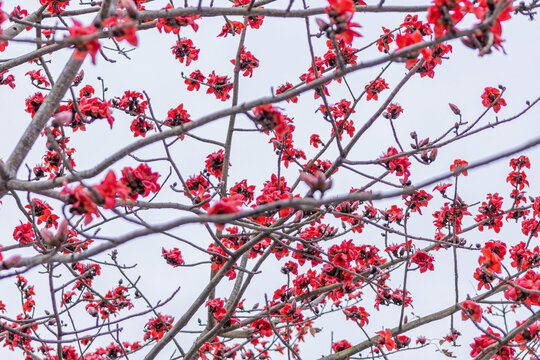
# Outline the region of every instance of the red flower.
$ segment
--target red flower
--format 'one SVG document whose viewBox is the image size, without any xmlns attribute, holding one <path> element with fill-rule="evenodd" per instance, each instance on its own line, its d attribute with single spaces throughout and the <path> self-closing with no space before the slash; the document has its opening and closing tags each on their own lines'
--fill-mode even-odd
<svg viewBox="0 0 540 360">
<path fill-rule="evenodd" d="M 89 85 L 85 85 L 79 92 L 79 95 L 82 99 L 82 97 L 86 97 L 88 98 L 95 93 L 95 91 L 93 87 Z"/>
<path fill-rule="evenodd" d="M 109 171 L 106 177 L 101 183 L 100 185 L 95 186 L 95 188 L 99 194 L 103 197 L 104 201 L 104 208 L 111 209 L 115 207 L 116 203 L 116 196 L 120 197 L 123 201 L 127 201 L 128 195 L 130 189 L 119 181 L 117 181 L 116 176 L 113 171 Z"/>
<path fill-rule="evenodd" d="M 80 99 L 79 106 L 80 111 L 85 117 L 89 117 L 93 120 L 100 119 L 106 119 L 112 129 L 114 117 L 112 117 L 110 109 L 111 104 L 107 101 L 106 103 L 102 101 L 97 98 L 86 98 L 84 97 Z M 77 113 L 75 116 L 75 121 L 80 121 L 79 116 Z"/>
<path fill-rule="evenodd" d="M 496 254 L 489 249 L 485 248 L 481 251 L 483 255 L 479 257 L 479 264 L 481 265 L 487 270 L 494 273 L 501 273 L 501 258 Z"/>
<path fill-rule="evenodd" d="M 147 121 L 142 117 L 136 117 L 131 124 L 130 129 L 134 134 L 134 137 L 141 136 L 141 137 L 145 137 L 147 132 L 154 129 L 154 127 L 151 123 Z"/>
<path fill-rule="evenodd" d="M 318 148 L 319 144 L 322 144 L 322 141 L 317 134 L 312 134 L 310 138 L 310 143 L 313 147 Z"/>
<path fill-rule="evenodd" d="M 515 170 L 520 170 L 525 167 L 526 168 L 530 169 L 530 161 L 528 157 L 524 156 L 520 156 L 519 158 L 515 158 L 510 160 L 510 166 Z"/>
<path fill-rule="evenodd" d="M 389 44 L 393 42 L 394 40 L 394 36 L 388 28 L 382 27 L 383 33 L 383 34 L 377 42 L 377 46 L 379 51 L 381 52 L 388 53 L 389 51 Z"/>
<path fill-rule="evenodd" d="M 418 265 L 420 269 L 420 273 L 424 273 L 428 270 L 433 271 L 434 269 L 433 262 L 434 258 L 430 255 L 423 251 L 419 250 L 411 256 L 411 263 L 414 263 Z"/>
<path fill-rule="evenodd" d="M 205 80 L 205 76 L 198 70 L 196 70 L 196 71 L 190 74 L 189 78 L 184 81 L 184 83 L 188 85 L 188 91 L 199 90 L 200 88 L 200 84 Z"/>
<path fill-rule="evenodd" d="M 233 195 L 228 198 L 224 197 L 212 206 L 208 211 L 208 215 L 218 215 L 235 213 L 240 211 L 239 206 L 241 206 L 243 201 L 242 201 L 240 196 L 236 195 Z M 217 230 L 223 230 L 224 226 L 224 223 L 216 223 Z"/>
<path fill-rule="evenodd" d="M 136 34 L 137 29 L 135 25 L 136 24 L 126 25 L 132 23 L 133 20 L 131 18 L 127 18 L 115 16 L 111 16 L 103 21 L 102 25 L 110 30 L 117 41 L 125 40 L 129 43 L 134 46 L 138 46 L 138 40 Z"/>
<path fill-rule="evenodd" d="M 28 223 L 23 224 L 21 221 L 21 224 L 14 229 L 13 236 L 14 239 L 22 244 L 26 244 L 35 241 L 35 234 L 33 230 L 32 224 L 28 222 Z"/>
<path fill-rule="evenodd" d="M 122 178 L 119 180 L 130 189 L 129 198 L 135 202 L 139 194 L 144 197 L 148 196 L 150 192 L 155 193 L 160 190 L 160 186 L 157 181 L 160 176 L 158 173 L 153 173 L 149 166 L 146 164 L 141 164 L 135 169 L 127 167 L 122 170 Z"/>
<path fill-rule="evenodd" d="M 454 30 L 454 25 L 458 23 L 465 15 L 471 5 L 468 0 L 435 0 L 433 5 L 428 10 L 427 18 L 429 22 L 434 25 L 435 36 L 439 37 L 452 30 Z M 459 4 L 464 2 L 464 8 Z"/>
<path fill-rule="evenodd" d="M 232 194 L 236 194 L 242 197 L 246 203 L 248 203 L 252 201 L 254 197 L 254 194 L 255 186 L 248 186 L 247 184 L 247 180 L 241 180 L 243 181 L 236 183 L 232 188 L 231 186 L 230 193 Z"/>
<path fill-rule="evenodd" d="M 206 168 L 210 173 L 216 177 L 216 178 L 221 179 L 224 159 L 224 151 L 225 150 L 221 149 L 220 150 L 211 154 L 207 156 L 206 164 Z"/>
<path fill-rule="evenodd" d="M 63 0 L 65 1 L 59 0 L 40 0 L 40 3 L 43 5 L 47 3 L 48 5 L 47 11 L 53 14 L 60 13 L 62 13 L 65 9 L 65 7 L 69 5 L 69 0 Z"/>
<path fill-rule="evenodd" d="M 466 321 L 469 317 L 470 318 L 479 323 L 481 322 L 482 318 L 482 313 L 483 311 L 481 307 L 477 304 L 470 300 L 466 300 L 462 305 L 462 320 Z"/>
<path fill-rule="evenodd" d="M 399 156 L 401 157 L 396 157 L 392 159 L 385 162 L 387 168 L 391 173 L 396 172 L 396 176 L 404 176 L 403 182 L 406 182 L 410 176 L 410 172 L 408 168 L 411 164 L 407 156 Z M 393 157 L 398 154 L 397 148 L 389 147 L 387 153 L 383 155 L 380 159 L 388 158 L 389 157 Z"/>
<path fill-rule="evenodd" d="M 245 27 L 243 23 L 235 21 L 227 21 L 227 22 L 222 28 L 222 30 L 218 37 L 227 37 L 228 34 L 240 34 Z"/>
<path fill-rule="evenodd" d="M 12 89 L 16 86 L 14 82 L 15 79 L 13 75 L 9 75 L 5 76 L 5 74 L 9 71 L 7 70 L 1 73 L 0 74 L 0 85 L 7 85 L 11 87 Z"/>
<path fill-rule="evenodd" d="M 456 159 L 452 165 L 450 167 L 450 171 L 454 172 L 456 177 L 457 176 L 461 174 L 462 174 L 467 177 L 468 173 L 465 169 L 465 171 L 461 170 L 468 166 L 468 162 L 460 159 Z"/>
<path fill-rule="evenodd" d="M 75 47 L 76 49 L 74 55 L 75 58 L 81 61 L 85 58 L 88 53 L 91 55 L 93 64 L 97 63 L 96 62 L 96 56 L 97 52 L 101 47 L 97 38 L 83 42 L 79 40 L 75 42 Z M 93 24 L 87 27 L 83 27 L 81 23 L 76 20 L 73 20 L 74 25 L 69 28 L 70 37 L 74 37 L 89 36 L 94 34 L 98 32 L 97 28 Z"/>
<path fill-rule="evenodd" d="M 25 111 L 31 114 L 32 118 L 33 117 L 39 109 L 46 97 L 42 93 L 38 92 L 39 93 L 35 93 L 32 97 L 26 99 L 25 102 L 26 107 Z"/>
<path fill-rule="evenodd" d="M 192 201 L 195 206 L 199 206 L 206 210 L 208 209 L 210 205 L 207 199 L 211 198 L 211 195 L 206 192 L 206 188 L 205 188 L 201 185 L 200 184 L 197 190 L 190 190 L 190 192 L 189 192 L 192 196 L 193 197 Z"/>
<path fill-rule="evenodd" d="M 378 100 L 378 94 L 384 90 L 385 89 L 389 89 L 389 87 L 385 80 L 381 78 L 379 78 L 374 81 L 370 82 L 371 83 L 365 86 L 365 87 L 367 95 L 367 99 L 368 101 L 372 99 L 377 100 Z"/>
<path fill-rule="evenodd" d="M 397 346 L 389 329 L 384 330 L 386 331 L 380 331 L 376 333 L 380 335 L 380 336 L 377 340 L 379 346 L 384 346 L 389 350 L 397 349 Z"/>
<path fill-rule="evenodd" d="M 200 50 L 194 47 L 192 40 L 186 38 L 182 38 L 171 48 L 172 52 L 176 59 L 180 59 L 179 60 L 182 64 L 185 58 L 187 67 L 193 61 L 197 60 Z"/>
<path fill-rule="evenodd" d="M 361 26 L 356 23 L 352 23 L 351 20 L 355 11 L 353 0 L 329 0 L 329 6 L 325 9 L 331 21 L 331 28 L 328 29 L 329 26 L 322 21 L 321 28 L 328 31 L 329 30 L 335 34 L 336 41 L 343 41 L 348 44 L 351 44 L 354 37 L 358 37 L 362 36 L 351 28 Z"/>
<path fill-rule="evenodd" d="M 120 98 L 116 97 L 113 101 L 114 105 L 120 108 L 125 110 L 130 113 L 140 114 L 144 114 L 148 106 L 148 102 L 144 98 L 143 94 L 133 91 L 125 91 L 123 96 Z"/>
<path fill-rule="evenodd" d="M 349 342 L 345 340 L 341 340 L 341 341 L 333 343 L 332 346 L 332 350 L 337 353 L 352 347 L 352 346 Z"/>
<path fill-rule="evenodd" d="M 445 184 L 442 184 L 438 185 L 433 188 L 433 191 L 437 190 L 438 191 L 443 195 L 445 194 L 446 190 L 447 189 L 453 185 L 449 183 Z"/>
<path fill-rule="evenodd" d="M 212 73 L 208 77 L 207 83 L 209 86 L 207 90 L 207 94 L 214 93 L 217 99 L 220 99 L 221 101 L 225 101 L 230 98 L 229 92 L 233 89 L 233 85 L 229 81 L 230 79 L 226 76 L 217 76 L 213 70 Z"/>
<path fill-rule="evenodd" d="M 91 191 L 82 185 L 78 185 L 76 188 L 72 189 L 66 186 L 61 192 L 62 195 L 67 195 L 68 203 L 72 205 L 70 212 L 77 215 L 84 215 L 84 221 L 85 225 L 89 224 L 93 219 L 92 215 L 99 217 L 99 213 L 96 205 L 94 196 Z"/>
<path fill-rule="evenodd" d="M 500 97 L 501 93 L 499 89 L 494 88 L 490 87 L 486 87 L 484 92 L 481 97 L 483 99 L 482 104 L 486 107 L 492 107 L 495 112 L 498 113 L 502 106 L 508 105 L 504 99 Z"/>
<path fill-rule="evenodd" d="M 475 357 L 481 353 L 486 348 L 498 342 L 497 339 L 484 334 L 479 337 L 474 338 L 474 343 L 470 345 L 472 349 L 471 354 L 470 352 L 471 357 Z M 514 348 L 510 346 L 504 346 L 491 358 L 498 360 L 509 360 L 514 358 L 513 356 L 515 352 Z M 497 333 L 493 332 L 491 328 L 487 327 L 487 332 L 499 339 L 501 339 L 501 335 Z"/>
<path fill-rule="evenodd" d="M 267 132 L 273 130 L 276 135 L 278 140 L 281 141 L 287 133 L 292 132 L 288 124 L 288 118 L 280 113 L 273 105 L 268 104 L 257 107 L 253 110 L 253 119 L 255 123 L 259 126 L 261 131 Z"/>
<path fill-rule="evenodd" d="M 191 122 L 190 116 L 187 111 L 183 108 L 183 104 L 181 104 L 177 107 L 169 110 L 167 114 L 167 118 L 164 123 L 166 125 L 171 127 L 180 126 L 187 123 Z M 183 133 L 180 138 L 182 139 L 185 137 Z"/>
<path fill-rule="evenodd" d="M 36 85 L 39 86 L 43 85 L 47 87 L 51 85 L 43 75 L 40 74 L 41 70 L 36 70 L 38 71 L 30 71 L 25 74 L 25 75 L 29 75 L 32 80 L 33 84 L 35 82 Z"/>
<path fill-rule="evenodd" d="M 391 103 L 386 110 L 386 112 L 382 115 L 387 119 L 397 119 L 402 112 L 403 114 L 403 108 L 397 104 Z"/>
<path fill-rule="evenodd" d="M 174 320 L 173 316 L 166 315 L 162 315 L 158 313 L 158 317 L 154 318 L 151 318 L 145 326 L 144 330 L 145 334 L 144 336 L 144 340 L 160 340 L 171 327 Z"/>
<path fill-rule="evenodd" d="M 29 214 L 33 214 L 37 219 L 37 224 L 45 223 L 47 228 L 50 228 L 51 226 L 58 227 L 58 222 L 56 221 L 60 218 L 58 216 L 52 213 L 52 207 L 48 204 L 38 199 L 32 199 L 32 203 L 25 206 Z"/>
<path fill-rule="evenodd" d="M 253 69 L 258 67 L 259 65 L 259 60 L 252 55 L 250 51 L 245 51 L 245 47 L 244 47 L 241 52 L 239 65 L 239 69 L 244 71 L 243 76 L 247 76 L 252 77 Z M 231 62 L 233 64 L 237 63 L 235 59 L 234 58 Z"/>
<path fill-rule="evenodd" d="M 366 326 L 369 322 L 368 318 L 369 314 L 364 310 L 366 309 L 362 307 L 352 306 L 353 307 L 346 308 L 343 312 L 346 316 L 347 319 L 352 319 L 358 322 L 361 327 Z"/>
<path fill-rule="evenodd" d="M 169 264 L 175 267 L 183 265 L 185 263 L 178 248 L 172 248 L 174 249 L 168 251 L 163 248 L 162 249 L 162 257 L 166 260 L 167 264 Z"/>
<path fill-rule="evenodd" d="M 252 327 L 257 330 L 257 332 L 261 337 L 265 337 L 272 336 L 274 332 L 267 318 L 262 318 L 249 325 Z"/>
<path fill-rule="evenodd" d="M 294 86 L 290 83 L 288 82 L 283 85 L 280 86 L 276 91 L 276 95 L 281 94 L 285 92 L 289 89 L 292 89 L 293 87 Z M 294 96 L 290 98 L 285 99 L 287 100 L 285 101 L 290 102 L 297 103 L 298 101 L 298 96 Z"/>
<path fill-rule="evenodd" d="M 172 18 L 164 18 L 158 19 L 156 26 L 161 33 L 163 29 L 167 33 L 171 32 L 175 34 L 179 33 L 181 27 L 191 26 L 195 33 L 198 29 L 198 25 L 194 21 L 200 17 L 197 15 L 194 16 L 179 16 Z M 173 9 L 173 7 L 170 3 L 166 5 L 165 9 Z"/>
</svg>

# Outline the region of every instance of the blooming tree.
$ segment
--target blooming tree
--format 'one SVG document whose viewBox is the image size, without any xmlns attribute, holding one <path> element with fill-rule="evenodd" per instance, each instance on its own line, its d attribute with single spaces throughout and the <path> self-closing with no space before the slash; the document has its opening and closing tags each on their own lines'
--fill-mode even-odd
<svg viewBox="0 0 540 360">
<path fill-rule="evenodd" d="M 0 89 L 10 131 L 5 131 L 0 164 L 2 227 L 0 258 L 0 337 L 6 358 L 37 359 L 314 359 L 454 357 L 482 359 L 538 359 L 540 336 L 540 248 L 537 244 L 540 224 L 540 199 L 534 190 L 534 157 L 527 154 L 540 140 L 511 139 L 512 148 L 504 149 L 481 137 L 499 129 L 515 129 L 537 109 L 540 97 L 509 100 L 509 85 L 467 84 L 478 95 L 467 104 L 447 104 L 426 127 L 407 129 L 409 103 L 416 94 L 429 102 L 455 51 L 478 73 L 490 58 L 503 57 L 507 24 L 532 21 L 540 4 L 537 0 L 437 0 L 408 6 L 358 0 L 299 1 L 239 0 L 227 2 L 126 0 L 5 2 L 0 11 Z M 498 166 L 499 183 L 477 172 L 487 163 Z M 472 143 L 486 156 L 479 160 L 466 148 Z M 419 95 L 405 89 L 410 83 L 421 84 Z M 446 103 L 452 100 L 449 92 L 440 94 Z M 159 77 L 160 92 L 150 85 Z M 289 69 L 304 69 L 289 77 Z"/>
</svg>

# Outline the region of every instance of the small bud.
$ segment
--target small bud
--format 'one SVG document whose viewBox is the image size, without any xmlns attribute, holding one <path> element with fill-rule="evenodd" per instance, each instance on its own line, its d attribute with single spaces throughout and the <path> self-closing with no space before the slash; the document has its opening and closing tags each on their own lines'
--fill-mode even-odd
<svg viewBox="0 0 540 360">
<path fill-rule="evenodd" d="M 315 175 L 300 171 L 300 180 L 304 181 L 310 188 L 312 192 L 319 191 L 323 194 L 327 190 L 332 186 L 332 180 L 327 179 L 323 172 L 317 170 Z"/>
<path fill-rule="evenodd" d="M 89 307 L 87 310 L 87 312 L 90 316 L 95 317 L 99 316 L 98 315 L 98 311 L 94 308 L 96 307 Z"/>
<path fill-rule="evenodd" d="M 428 138 L 421 140 L 418 145 L 420 147 L 422 147 L 428 144 L 429 142 L 429 138 Z"/>
<path fill-rule="evenodd" d="M 21 256 L 19 255 L 14 255 L 12 256 L 6 260 L 5 259 L 2 263 L 2 265 L 4 269 L 8 269 L 16 265 L 20 262 L 21 258 Z"/>
<path fill-rule="evenodd" d="M 138 10 L 136 5 L 134 4 L 133 0 L 120 0 L 120 4 L 125 8 L 130 18 L 135 19 L 139 18 L 138 17 Z"/>
<path fill-rule="evenodd" d="M 329 25 L 323 20 L 319 18 L 316 18 L 315 20 L 321 31 L 326 31 Z"/>
<path fill-rule="evenodd" d="M 430 162 L 429 161 L 428 151 L 427 150 L 423 150 L 421 153 L 421 159 L 426 162 Z"/>
<path fill-rule="evenodd" d="M 301 221 L 304 216 L 304 212 L 300 210 L 296 212 L 294 222 L 297 223 Z"/>
<path fill-rule="evenodd" d="M 417 137 L 417 133 L 414 131 L 410 133 L 410 135 L 412 139 L 416 139 Z"/>
<path fill-rule="evenodd" d="M 431 151 L 430 156 L 430 162 L 436 161 L 435 160 L 436 158 L 438 153 L 438 149 L 436 148 L 435 148 Z"/>
<path fill-rule="evenodd" d="M 454 104 L 450 103 L 448 104 L 450 108 L 454 114 L 459 115 L 461 114 L 459 107 Z"/>
<path fill-rule="evenodd" d="M 55 246 L 56 240 L 55 236 L 52 233 L 52 232 L 45 228 L 40 230 L 40 233 L 43 240 L 46 244 Z"/>
</svg>

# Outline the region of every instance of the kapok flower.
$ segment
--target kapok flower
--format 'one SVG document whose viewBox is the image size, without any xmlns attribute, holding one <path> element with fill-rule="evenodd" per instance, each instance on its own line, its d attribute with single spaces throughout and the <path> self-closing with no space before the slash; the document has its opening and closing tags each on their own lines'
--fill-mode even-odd
<svg viewBox="0 0 540 360">
<path fill-rule="evenodd" d="M 87 54 L 90 54 L 92 58 L 92 63 L 95 64 L 97 51 L 101 48 L 101 46 L 97 38 L 85 41 L 75 41 L 75 49 L 74 58 L 83 61 Z M 93 24 L 87 27 L 83 27 L 81 23 L 76 20 L 73 20 L 74 25 L 69 28 L 70 37 L 76 37 L 89 36 L 94 34 L 98 32 L 97 28 Z"/>
<path fill-rule="evenodd" d="M 499 89 L 494 88 L 490 87 L 486 87 L 484 92 L 481 97 L 482 97 L 482 104 L 486 107 L 490 107 L 490 105 L 497 114 L 500 111 L 501 107 L 507 105 L 506 101 L 500 97 L 501 93 Z"/>
<path fill-rule="evenodd" d="M 423 251 L 419 250 L 411 257 L 411 263 L 414 263 L 418 265 L 420 269 L 420 273 L 424 273 L 428 270 L 433 271 L 434 269 L 433 263 L 434 259 L 433 256 L 432 256 L 427 253 Z"/>
<path fill-rule="evenodd" d="M 463 174 L 463 176 L 467 176 L 468 174 L 467 170 L 461 170 L 468 166 L 468 162 L 460 159 L 456 159 L 452 165 L 450 167 L 450 171 L 454 172 L 456 175 L 457 177 L 459 174 Z"/>
<path fill-rule="evenodd" d="M 212 206 L 208 211 L 208 215 L 219 215 L 236 213 L 240 211 L 239 206 L 241 206 L 243 202 L 241 196 L 237 195 L 233 195 L 229 197 L 224 197 Z M 221 231 L 224 227 L 225 223 L 216 223 L 216 228 Z"/>
<path fill-rule="evenodd" d="M 482 309 L 479 305 L 474 302 L 470 300 L 466 300 L 462 305 L 462 320 L 466 320 L 469 318 L 473 319 L 476 322 L 480 323 L 482 319 L 482 314 L 483 310 Z"/>
<path fill-rule="evenodd" d="M 281 141 L 285 135 L 291 131 L 291 130 L 288 124 L 288 118 L 282 114 L 277 108 L 269 104 L 267 104 L 255 108 L 253 112 L 253 119 L 256 124 L 259 125 L 260 129 L 265 132 L 272 130 L 276 133 L 278 140 Z"/>
</svg>

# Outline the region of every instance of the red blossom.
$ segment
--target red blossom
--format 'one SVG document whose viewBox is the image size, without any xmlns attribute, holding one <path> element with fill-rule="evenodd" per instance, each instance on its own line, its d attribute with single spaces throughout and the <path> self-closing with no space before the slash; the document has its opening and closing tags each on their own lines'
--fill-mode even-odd
<svg viewBox="0 0 540 360">
<path fill-rule="evenodd" d="M 194 21 L 199 18 L 198 14 L 193 16 L 179 16 L 171 18 L 162 18 L 157 20 L 156 26 L 161 33 L 163 29 L 167 33 L 179 34 L 180 28 L 182 27 L 191 26 L 195 33 L 198 29 L 198 25 Z M 174 8 L 170 3 L 165 8 L 166 10 Z"/>
<path fill-rule="evenodd" d="M 75 49 L 74 58 L 83 61 L 87 54 L 91 55 L 93 65 L 96 63 L 96 55 L 101 46 L 97 38 L 85 41 L 75 40 Z M 74 38 L 79 37 L 84 37 L 93 35 L 97 33 L 98 31 L 96 27 L 93 24 L 86 27 L 83 27 L 81 23 L 76 20 L 73 20 L 74 25 L 69 28 L 70 37 Z"/>
<path fill-rule="evenodd" d="M 157 181 L 160 176 L 160 173 L 154 173 L 147 164 L 141 164 L 135 169 L 127 167 L 122 170 L 122 177 L 119 181 L 130 189 L 129 196 L 130 200 L 136 201 L 138 195 L 145 197 L 152 193 L 158 192 L 161 188 Z"/>
<path fill-rule="evenodd" d="M 486 87 L 484 92 L 481 97 L 482 99 L 482 104 L 486 107 L 492 107 L 495 112 L 498 113 L 502 106 L 506 106 L 507 104 L 505 100 L 501 97 L 501 93 L 499 89 L 494 88 L 490 87 Z"/>
<path fill-rule="evenodd" d="M 218 36 L 219 37 L 227 37 L 228 34 L 240 34 L 245 27 L 243 23 L 235 21 L 227 21 L 225 25 L 223 25 L 222 30 Z"/>
<path fill-rule="evenodd" d="M 374 81 L 371 82 L 367 85 L 365 87 L 367 95 L 367 99 L 368 101 L 372 99 L 377 100 L 378 100 L 378 94 L 384 90 L 389 88 L 389 87 L 385 80 L 381 78 L 379 78 Z"/>
<path fill-rule="evenodd" d="M 8 72 L 8 70 L 5 71 L 0 73 L 0 85 L 7 85 L 11 87 L 12 89 L 16 86 L 14 82 L 15 79 L 13 75 L 6 75 Z"/>
<path fill-rule="evenodd" d="M 138 46 L 138 40 L 136 34 L 137 28 L 131 18 L 112 16 L 103 21 L 102 25 L 110 30 L 117 41 L 125 40 L 133 46 Z"/>
<path fill-rule="evenodd" d="M 177 248 L 172 248 L 174 249 L 168 251 L 163 248 L 162 249 L 162 257 L 166 260 L 167 264 L 171 265 L 175 267 L 183 265 L 185 263 L 182 257 L 182 255 L 179 249 Z"/>
<path fill-rule="evenodd" d="M 185 79 L 184 83 L 189 86 L 187 87 L 188 91 L 199 90 L 200 88 L 200 84 L 206 79 L 204 75 L 198 70 L 196 70 L 196 71 L 190 74 L 189 78 Z"/>
<path fill-rule="evenodd" d="M 469 318 L 473 319 L 476 322 L 480 323 L 482 319 L 482 308 L 477 304 L 470 300 L 467 300 L 461 305 L 462 309 L 462 320 L 466 320 Z"/>
<path fill-rule="evenodd" d="M 419 250 L 413 254 L 411 258 L 411 263 L 414 263 L 418 265 L 420 269 L 420 273 L 424 273 L 428 270 L 433 271 L 434 269 L 433 263 L 434 259 L 433 256 L 430 255 L 423 251 Z"/>
<path fill-rule="evenodd" d="M 276 95 L 282 94 L 288 90 L 293 88 L 293 86 L 291 83 L 287 82 L 279 87 L 278 88 L 276 91 Z M 290 98 L 287 98 L 286 101 L 288 102 L 297 103 L 298 101 L 298 96 L 294 96 Z"/>
<path fill-rule="evenodd" d="M 455 173 L 455 176 L 457 176 L 461 174 L 464 176 L 467 176 L 468 174 L 467 170 L 463 170 L 464 168 L 468 166 L 468 162 L 460 159 L 456 159 L 452 165 L 450 167 L 450 171 L 451 171 Z"/>
<path fill-rule="evenodd" d="M 233 89 L 233 85 L 229 81 L 229 77 L 216 75 L 213 70 L 209 76 L 208 74 L 207 85 L 208 85 L 207 94 L 213 93 L 216 97 L 216 98 L 222 100 L 220 101 L 225 101 L 230 98 L 229 92 Z"/>
<path fill-rule="evenodd" d="M 240 56 L 239 67 L 240 71 L 244 71 L 242 76 L 247 76 L 252 77 L 253 73 L 253 69 L 258 67 L 259 65 L 259 60 L 252 55 L 251 52 L 245 50 L 245 47 L 243 47 Z M 234 59 L 230 61 L 234 65 L 236 64 L 236 60 Z"/>
<path fill-rule="evenodd" d="M 63 0 L 40 0 L 41 5 L 48 4 L 47 11 L 53 14 L 57 14 L 62 13 L 69 4 L 70 0 L 66 0 L 62 1 Z"/>
<path fill-rule="evenodd" d="M 193 44 L 192 40 L 186 38 L 182 38 L 172 47 L 171 47 L 173 55 L 182 63 L 186 60 L 186 66 L 189 66 L 191 62 L 197 60 L 200 50 L 196 48 Z"/>
</svg>

